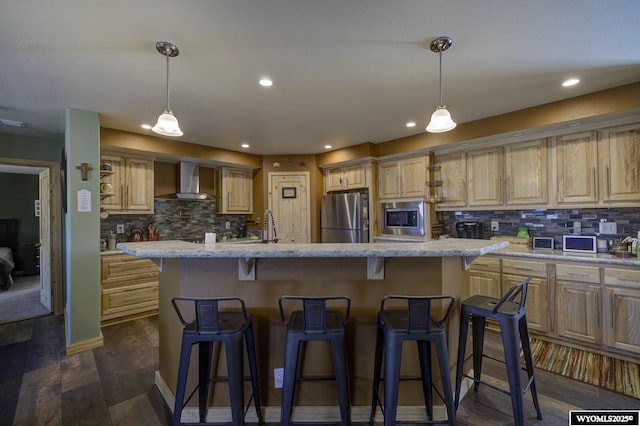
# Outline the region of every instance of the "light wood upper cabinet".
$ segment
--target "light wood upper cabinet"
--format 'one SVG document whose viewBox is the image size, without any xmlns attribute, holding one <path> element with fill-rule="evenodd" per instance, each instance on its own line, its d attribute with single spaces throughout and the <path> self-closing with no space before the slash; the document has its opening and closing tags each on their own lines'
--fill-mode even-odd
<svg viewBox="0 0 640 426">
<path fill-rule="evenodd" d="M 388 161 L 379 163 L 378 172 L 379 184 L 378 188 L 379 192 L 379 198 L 407 198 L 424 197 L 427 174 L 426 167 L 426 156 L 420 156 L 401 160 Z"/>
<path fill-rule="evenodd" d="M 548 203 L 548 178 L 547 143 L 546 139 L 539 139 L 505 146 L 506 191 L 506 205 L 538 204 Z"/>
<path fill-rule="evenodd" d="M 504 184 L 502 147 L 494 147 L 494 148 L 471 152 L 467 153 L 467 183 L 468 205 L 472 207 L 483 206 L 495 206 L 502 205 L 504 201 L 503 188 Z"/>
<path fill-rule="evenodd" d="M 465 206 L 467 202 L 466 191 L 466 156 L 464 152 L 449 154 L 438 158 L 437 162 L 441 167 L 441 178 L 443 182 L 442 189 L 442 195 L 446 198 L 444 202 L 439 204 L 439 207 L 444 207 Z"/>
<path fill-rule="evenodd" d="M 368 174 L 369 163 L 363 163 L 328 169 L 325 172 L 325 192 L 343 190 L 347 189 L 366 188 L 369 186 L 369 179 L 367 179 Z"/>
<path fill-rule="evenodd" d="M 601 130 L 600 159 L 602 198 L 604 202 L 635 202 L 640 201 L 640 124 L 636 124 Z"/>
<path fill-rule="evenodd" d="M 101 199 L 101 207 L 105 208 L 110 214 L 154 214 L 153 193 L 154 183 L 153 160 L 148 158 L 123 156 L 118 154 L 104 153 L 101 157 L 101 163 L 110 163 L 112 167 L 112 174 L 103 177 L 100 183 L 111 183 L 113 187 L 113 195 Z"/>
<path fill-rule="evenodd" d="M 557 189 L 556 199 L 559 204 L 574 203 L 590 203 L 598 201 L 598 167 L 597 140 L 595 132 L 585 132 L 575 134 L 559 136 L 555 142 Z"/>
<path fill-rule="evenodd" d="M 249 214 L 253 213 L 253 174 L 252 170 L 221 167 L 215 171 L 216 187 L 216 194 L 218 197 L 216 200 L 216 212 L 224 214 Z"/>
</svg>

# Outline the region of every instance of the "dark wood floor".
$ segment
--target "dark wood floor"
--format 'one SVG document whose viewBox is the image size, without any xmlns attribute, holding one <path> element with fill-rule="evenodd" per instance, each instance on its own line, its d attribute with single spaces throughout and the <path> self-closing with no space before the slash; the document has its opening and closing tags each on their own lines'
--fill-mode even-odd
<svg viewBox="0 0 640 426">
<path fill-rule="evenodd" d="M 158 367 L 158 333 L 157 316 L 102 328 L 105 346 L 71 356 L 65 356 L 64 326 L 62 316 L 51 316 L 0 325 L 0 425 L 170 425 L 170 411 L 154 384 L 154 373 Z M 528 425 L 567 425 L 569 409 L 640 409 L 640 401 L 542 371 L 536 370 L 538 389 L 544 420 L 537 421 L 530 396 L 526 397 L 525 416 Z M 458 425 L 508 425 L 513 424 L 509 397 L 487 388 L 481 388 L 479 392 L 471 392 L 462 402 L 457 414 Z M 484 369 L 498 384 L 504 379 L 503 367 L 486 362 Z"/>
</svg>

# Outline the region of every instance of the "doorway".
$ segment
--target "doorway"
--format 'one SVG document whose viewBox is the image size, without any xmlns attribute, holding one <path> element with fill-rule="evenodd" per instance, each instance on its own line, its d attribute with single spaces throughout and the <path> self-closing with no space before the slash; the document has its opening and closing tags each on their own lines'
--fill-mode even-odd
<svg viewBox="0 0 640 426">
<path fill-rule="evenodd" d="M 272 212 L 276 222 L 279 240 L 283 243 L 309 243 L 311 239 L 310 198 L 308 183 L 310 179 L 310 172 L 271 172 L 268 175 L 269 189 L 268 205 Z"/>
<path fill-rule="evenodd" d="M 61 305 L 55 296 L 60 294 L 56 289 L 60 280 L 58 276 L 59 268 L 53 260 L 59 251 L 56 246 L 59 242 L 59 219 L 54 206 L 57 206 L 55 194 L 59 186 L 59 164 L 50 162 L 10 159 L 0 159 L 0 174 L 6 182 L 18 182 L 24 190 L 20 191 L 13 187 L 7 199 L 15 205 L 9 208 L 6 204 L 0 211 L 0 215 L 16 222 L 17 227 L 13 252 L 15 267 L 13 271 L 13 285 L 6 290 L 0 292 L 0 323 L 7 323 L 49 314 Z"/>
</svg>

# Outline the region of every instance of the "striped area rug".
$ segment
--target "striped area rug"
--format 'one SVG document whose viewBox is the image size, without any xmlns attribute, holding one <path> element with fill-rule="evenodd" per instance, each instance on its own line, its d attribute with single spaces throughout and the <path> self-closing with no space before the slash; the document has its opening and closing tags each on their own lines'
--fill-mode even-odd
<svg viewBox="0 0 640 426">
<path fill-rule="evenodd" d="M 535 367 L 544 370 L 600 387 L 629 396 L 640 399 L 640 368 L 638 364 L 609 357 L 537 339 L 531 337 L 531 347 Z"/>
</svg>

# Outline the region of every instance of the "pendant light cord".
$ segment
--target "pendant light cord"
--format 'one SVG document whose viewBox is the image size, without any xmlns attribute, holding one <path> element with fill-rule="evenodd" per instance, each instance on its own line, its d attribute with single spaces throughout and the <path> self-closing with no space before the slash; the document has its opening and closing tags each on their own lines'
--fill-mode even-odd
<svg viewBox="0 0 640 426">
<path fill-rule="evenodd" d="M 170 99 L 169 78 L 169 54 L 165 54 L 166 58 L 166 66 L 167 70 L 166 75 L 166 97 L 167 111 L 171 111 L 170 104 Z"/>
<path fill-rule="evenodd" d="M 442 108 L 443 104 L 443 96 L 442 71 L 442 50 L 440 50 L 439 53 L 439 83 L 440 95 L 439 104 Z"/>
</svg>

